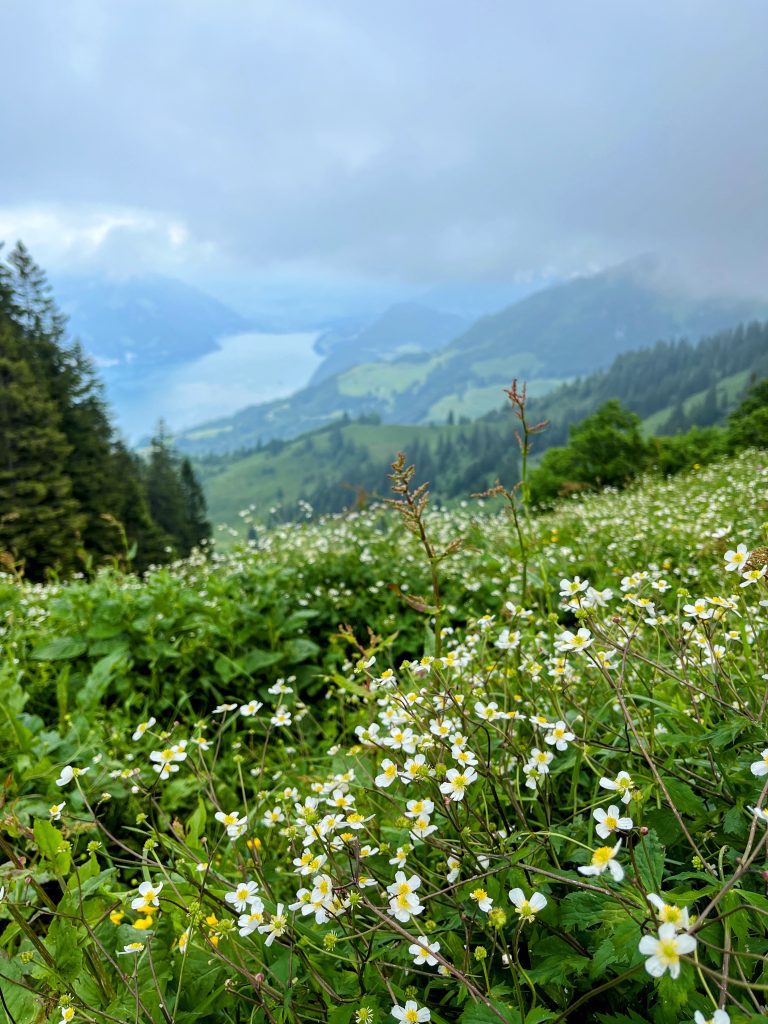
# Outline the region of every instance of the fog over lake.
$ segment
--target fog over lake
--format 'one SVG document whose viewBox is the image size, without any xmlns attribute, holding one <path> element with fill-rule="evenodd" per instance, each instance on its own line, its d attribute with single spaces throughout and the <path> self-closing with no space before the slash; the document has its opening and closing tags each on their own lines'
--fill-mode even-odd
<svg viewBox="0 0 768 1024">
<path fill-rule="evenodd" d="M 321 360 L 312 347 L 318 333 L 267 334 L 249 332 L 219 338 L 220 348 L 194 362 L 153 372 L 142 378 L 139 366 L 131 381 L 112 379 L 108 387 L 108 394 L 115 407 L 117 424 L 132 443 L 150 434 L 161 415 L 173 430 L 188 428 L 209 419 L 230 414 L 246 406 L 290 394 L 306 384 Z"/>
</svg>

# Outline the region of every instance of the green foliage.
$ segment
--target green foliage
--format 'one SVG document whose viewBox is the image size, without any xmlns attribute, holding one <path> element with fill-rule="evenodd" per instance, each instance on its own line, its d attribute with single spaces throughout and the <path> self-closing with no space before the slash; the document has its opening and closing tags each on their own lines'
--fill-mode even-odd
<svg viewBox="0 0 768 1024">
<path fill-rule="evenodd" d="M 203 496 L 189 463 L 173 464 L 174 472 L 163 477 L 162 485 L 153 479 L 152 502 L 161 507 L 166 489 L 169 503 L 178 493 L 181 511 L 168 528 L 150 515 L 143 467 L 114 433 L 95 370 L 78 344 L 67 341 L 64 319 L 57 309 L 44 275 L 20 242 L 0 266 L 0 386 L 4 398 L 0 406 L 0 555 L 5 566 L 21 569 L 30 577 L 38 580 L 55 571 L 67 573 L 111 561 L 140 568 L 167 559 L 166 548 L 174 544 L 183 555 L 210 536 Z"/>
<path fill-rule="evenodd" d="M 379 507 L 317 522 L 279 526 L 223 556 L 195 556 L 137 578 L 106 567 L 92 579 L 42 585 L 0 575 L 2 632 L 0 746 L 3 787 L 0 881 L 0 972 L 7 1005 L 17 1021 L 58 1020 L 69 1005 L 79 1020 L 357 1024 L 367 1007 L 379 1024 L 413 1000 L 437 1024 L 595 1020 L 611 1024 L 664 1024 L 711 1016 L 721 991 L 733 1024 L 744 1024 L 766 991 L 766 825 L 760 813 L 765 761 L 766 585 L 727 568 L 741 539 L 757 556 L 765 541 L 765 472 L 759 452 L 672 478 L 650 478 L 622 493 L 589 493 L 537 518 L 486 510 L 430 510 L 403 464 L 393 474 L 399 515 Z M 674 915 L 697 944 L 655 980 L 640 949 Z M 419 899 L 397 920 L 391 900 L 400 869 Z M 237 886 L 252 880 L 258 892 L 249 910 L 235 907 Z M 435 963 L 415 964 L 410 945 L 436 943 Z M 598 836 L 599 809 L 632 818 Z M 432 831 L 417 835 L 416 806 L 429 800 Z M 510 895 L 543 896 L 529 916 Z M 626 803 L 616 781 L 622 771 L 631 777 Z M 381 782 L 387 758 L 398 768 L 389 785 Z M 474 765 L 459 799 L 454 778 Z"/>
<path fill-rule="evenodd" d="M 611 400 L 603 405 L 590 417 L 571 427 L 568 447 L 548 449 L 530 478 L 531 494 L 534 501 L 540 504 L 552 500 L 569 488 L 576 489 L 606 486 L 623 487 L 642 470 L 647 460 L 647 444 L 641 435 L 639 417 L 623 408 L 617 400 Z"/>
</svg>

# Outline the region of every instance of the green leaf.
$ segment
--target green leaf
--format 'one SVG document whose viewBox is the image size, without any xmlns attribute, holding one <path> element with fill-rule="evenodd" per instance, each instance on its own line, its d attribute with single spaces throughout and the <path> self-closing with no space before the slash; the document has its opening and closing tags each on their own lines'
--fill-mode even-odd
<svg viewBox="0 0 768 1024">
<path fill-rule="evenodd" d="M 198 796 L 198 805 L 196 809 L 189 818 L 187 826 L 187 842 L 193 846 L 197 845 L 206 823 L 207 814 L 205 804 L 202 799 Z"/>
<path fill-rule="evenodd" d="M 591 980 L 600 979 L 604 980 L 606 968 L 617 961 L 616 951 L 610 938 L 604 938 L 592 955 L 592 960 L 589 970 L 589 976 Z"/>
<path fill-rule="evenodd" d="M 285 656 L 287 661 L 291 664 L 302 662 L 316 658 L 320 651 L 320 647 L 313 641 L 302 637 L 289 640 L 285 644 Z"/>
<path fill-rule="evenodd" d="M 650 829 L 647 834 L 639 839 L 634 854 L 640 879 L 646 891 L 657 892 L 662 888 L 665 851 L 659 840 L 658 836 L 654 830 Z"/>
<path fill-rule="evenodd" d="M 0 972 L 9 982 L 2 981 L 2 989 L 8 1009 L 17 1023 L 33 1024 L 44 1019 L 45 1015 L 41 1002 L 35 994 L 20 986 L 25 983 L 29 985 L 30 978 L 25 979 L 23 972 L 16 962 L 0 958 Z M 8 1019 L 4 1013 L 3 1019 Z"/>
<path fill-rule="evenodd" d="M 496 1000 L 491 1000 L 493 1007 L 499 1012 L 495 1012 L 489 1007 L 479 1002 L 469 1003 L 459 1019 L 462 1024 L 500 1024 L 499 1017 L 509 1024 L 522 1024 L 522 1019 L 519 1010 L 509 1005 Z"/>
<path fill-rule="evenodd" d="M 263 669 L 280 662 L 283 658 L 282 652 L 272 652 L 256 648 L 252 650 L 242 658 L 241 664 L 244 671 L 249 674 L 253 674 Z"/>
<path fill-rule="evenodd" d="M 62 836 L 60 832 L 47 820 L 40 818 L 35 820 L 34 827 L 35 842 L 41 855 L 48 863 L 57 875 L 62 876 L 68 873 L 71 861 L 71 846 Z"/>
<path fill-rule="evenodd" d="M 675 778 L 664 778 L 664 782 L 675 806 L 684 815 L 688 815 L 694 818 L 702 818 L 707 816 L 707 809 L 704 802 L 687 783 Z"/>
<path fill-rule="evenodd" d="M 99 659 L 94 666 L 88 676 L 85 683 L 77 694 L 76 701 L 78 706 L 85 709 L 90 709 L 102 701 L 113 678 L 119 671 L 125 671 L 128 667 L 124 649 L 117 649 Z"/>
<path fill-rule="evenodd" d="M 571 925 L 580 928 L 588 928 L 594 924 L 616 922 L 624 918 L 624 913 L 619 905 L 609 898 L 603 895 L 585 891 L 568 893 L 560 904 L 559 924 L 567 930 Z"/>
<path fill-rule="evenodd" d="M 85 641 L 71 637 L 55 637 L 35 649 L 30 656 L 35 660 L 46 661 L 70 660 L 80 656 L 85 653 L 87 646 Z"/>
<path fill-rule="evenodd" d="M 559 1014 L 542 1007 L 536 1007 L 527 1013 L 525 1020 L 525 1024 L 544 1024 L 544 1022 L 555 1019 Z"/>
</svg>

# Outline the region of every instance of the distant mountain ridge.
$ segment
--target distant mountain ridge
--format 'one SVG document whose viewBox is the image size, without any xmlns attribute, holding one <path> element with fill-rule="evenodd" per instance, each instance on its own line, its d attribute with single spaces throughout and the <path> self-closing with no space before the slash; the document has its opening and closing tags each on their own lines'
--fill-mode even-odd
<svg viewBox="0 0 768 1024">
<path fill-rule="evenodd" d="M 427 353 L 443 346 L 468 326 L 468 320 L 456 314 L 442 312 L 416 302 L 403 302 L 391 306 L 373 321 L 362 326 L 335 329 L 320 336 L 315 344 L 316 351 L 326 356 L 323 363 L 318 367 L 310 381 L 311 386 L 362 363 L 393 359 L 401 355 Z"/>
<path fill-rule="evenodd" d="M 698 299 L 674 293 L 656 284 L 647 259 L 544 288 L 495 314 L 483 317 L 437 350 L 360 363 L 320 380 L 285 399 L 253 406 L 178 434 L 178 446 L 189 453 L 230 452 L 252 448 L 273 438 L 291 438 L 344 416 L 374 412 L 390 423 L 421 424 L 445 422 L 450 415 L 474 418 L 500 405 L 500 388 L 516 376 L 529 380 L 532 394 L 544 394 L 563 381 L 607 367 L 617 355 L 630 349 L 650 346 L 660 339 L 699 338 L 738 323 L 768 317 L 768 302 L 753 300 Z"/>
<path fill-rule="evenodd" d="M 259 329 L 254 323 L 203 291 L 175 279 L 155 273 L 122 279 L 63 277 L 54 281 L 58 304 L 68 317 L 71 333 L 80 339 L 86 351 L 105 369 L 138 364 L 146 368 L 188 362 L 216 350 L 216 337 Z"/>
</svg>

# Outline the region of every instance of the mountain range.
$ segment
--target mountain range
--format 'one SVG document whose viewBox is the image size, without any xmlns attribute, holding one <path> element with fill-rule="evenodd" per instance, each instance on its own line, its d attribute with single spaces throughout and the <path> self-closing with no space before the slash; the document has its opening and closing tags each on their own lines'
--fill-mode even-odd
<svg viewBox="0 0 768 1024">
<path fill-rule="evenodd" d="M 658 340 L 693 339 L 768 315 L 768 303 L 759 300 L 700 298 L 676 292 L 659 283 L 653 261 L 643 258 L 603 272 L 555 284 L 462 328 L 455 337 L 443 340 L 453 321 L 437 311 L 411 306 L 395 307 L 372 326 L 325 335 L 326 359 L 309 384 L 288 398 L 257 404 L 182 432 L 175 437 L 180 450 L 195 454 L 243 451 L 275 439 L 288 439 L 348 416 L 375 413 L 386 423 L 427 425 L 464 417 L 473 419 L 500 405 L 500 389 L 516 376 L 528 380 L 531 396 L 542 395 L 565 381 L 606 368 L 619 353 L 653 344 Z"/>
</svg>

